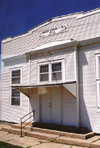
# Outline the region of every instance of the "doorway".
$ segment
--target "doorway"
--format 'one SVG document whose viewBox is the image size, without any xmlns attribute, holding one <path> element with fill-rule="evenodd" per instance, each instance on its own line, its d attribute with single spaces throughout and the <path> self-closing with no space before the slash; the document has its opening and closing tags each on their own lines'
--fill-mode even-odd
<svg viewBox="0 0 100 148">
<path fill-rule="evenodd" d="M 46 87 L 42 89 L 41 90 L 40 106 L 41 122 L 48 123 L 61 124 L 61 111 L 62 113 L 61 108 L 61 86 L 59 87 Z"/>
</svg>

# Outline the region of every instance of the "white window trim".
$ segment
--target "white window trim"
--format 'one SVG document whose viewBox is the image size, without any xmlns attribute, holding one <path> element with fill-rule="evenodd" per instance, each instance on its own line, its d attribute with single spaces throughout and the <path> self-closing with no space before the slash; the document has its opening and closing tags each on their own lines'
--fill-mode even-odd
<svg viewBox="0 0 100 148">
<path fill-rule="evenodd" d="M 10 99 L 9 104 L 10 102 L 9 106 L 12 108 L 22 108 L 22 93 L 20 93 L 20 105 L 11 105 L 11 100 L 12 94 L 12 90 L 11 86 L 13 86 L 17 84 L 12 84 L 12 71 L 16 70 L 14 71 L 19 70 L 20 70 L 20 84 L 22 84 L 22 67 L 16 67 L 14 68 L 10 68 Z"/>
<path fill-rule="evenodd" d="M 99 74 L 100 76 L 99 71 L 99 62 L 100 54 L 96 54 L 98 55 L 95 55 L 96 65 L 96 80 L 100 80 L 100 77 Z"/>
<path fill-rule="evenodd" d="M 22 67 L 18 67 L 14 68 L 11 68 L 10 71 L 10 85 L 13 86 L 11 85 L 15 85 L 17 84 L 12 84 L 12 71 L 20 70 L 20 84 L 22 84 Z"/>
<path fill-rule="evenodd" d="M 100 109 L 100 81 L 95 82 L 97 83 L 97 107 L 99 111 Z"/>
<path fill-rule="evenodd" d="M 95 66 L 96 68 L 95 67 L 96 75 L 96 86 L 97 94 L 96 92 L 97 104 L 97 109 L 98 107 L 97 112 L 100 112 L 100 75 L 99 66 L 99 62 L 100 54 L 96 54 L 95 57 L 95 64 L 96 62 Z"/>
<path fill-rule="evenodd" d="M 37 65 L 38 69 L 37 71 L 38 71 L 37 79 L 37 83 L 40 84 L 45 84 L 52 83 L 61 82 L 65 82 L 65 60 L 63 59 L 59 59 L 61 60 L 55 60 L 48 62 L 44 62 L 38 63 L 38 67 Z M 62 63 L 62 80 L 52 81 L 52 72 L 50 64 L 54 64 L 55 63 Z M 49 66 L 49 80 L 47 81 L 40 82 L 40 66 L 45 65 L 48 64 Z"/>
</svg>

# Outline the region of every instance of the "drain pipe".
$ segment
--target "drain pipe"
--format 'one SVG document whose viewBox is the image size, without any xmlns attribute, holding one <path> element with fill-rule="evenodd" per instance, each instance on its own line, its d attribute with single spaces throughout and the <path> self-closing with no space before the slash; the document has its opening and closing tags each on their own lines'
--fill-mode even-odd
<svg viewBox="0 0 100 148">
<path fill-rule="evenodd" d="M 75 66 L 75 73 L 76 87 L 76 92 L 77 106 L 77 121 L 76 126 L 79 127 L 80 127 L 80 111 L 79 107 L 80 109 L 79 100 L 79 76 L 78 71 L 79 73 L 78 64 L 78 47 L 77 49 L 78 42 L 77 45 L 74 46 L 74 52 Z"/>
</svg>

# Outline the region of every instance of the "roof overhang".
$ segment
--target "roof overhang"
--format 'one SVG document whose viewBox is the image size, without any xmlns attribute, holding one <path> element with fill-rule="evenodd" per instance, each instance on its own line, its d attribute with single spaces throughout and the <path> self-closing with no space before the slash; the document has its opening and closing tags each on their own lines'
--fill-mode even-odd
<svg viewBox="0 0 100 148">
<path fill-rule="evenodd" d="M 53 42 L 49 42 L 45 44 L 44 44 L 32 49 L 32 50 L 26 53 L 28 56 L 28 54 L 32 54 L 36 53 L 34 54 L 41 52 L 42 51 L 46 51 L 47 49 L 47 51 L 51 50 L 49 51 L 63 48 L 67 48 L 73 46 L 78 45 L 78 42 L 76 40 L 70 39 L 68 40 L 61 40 Z"/>
<path fill-rule="evenodd" d="M 63 86 L 69 91 L 71 92 L 70 93 L 76 97 L 76 81 L 71 81 L 69 82 L 59 83 L 45 84 L 40 84 L 36 85 L 38 84 L 32 85 L 12 85 L 11 87 L 18 90 L 19 91 L 25 95 L 30 98 L 30 94 L 29 90 L 32 89 L 37 88 L 52 87 L 56 87 Z M 72 91 L 70 91 L 71 89 Z"/>
<path fill-rule="evenodd" d="M 58 49 L 67 48 L 74 46 L 76 46 L 74 45 L 81 47 L 79 46 L 84 46 L 96 43 L 100 43 L 100 37 L 96 37 L 94 38 L 87 39 L 85 40 L 77 41 L 73 39 L 67 40 L 58 41 L 52 42 L 47 43 L 42 45 L 35 48 L 34 48 L 28 52 L 24 53 L 26 54 L 20 55 L 16 55 L 18 56 L 13 55 L 10 57 L 6 58 L 2 58 L 3 63 L 4 62 L 8 62 L 22 59 L 26 59 L 27 56 L 33 54 L 41 53 L 41 51 L 49 51 Z"/>
<path fill-rule="evenodd" d="M 82 40 L 78 42 L 78 46 L 81 46 L 88 45 L 96 43 L 100 43 L 100 37 L 94 37 L 96 38 L 85 39 L 87 40 Z"/>
</svg>

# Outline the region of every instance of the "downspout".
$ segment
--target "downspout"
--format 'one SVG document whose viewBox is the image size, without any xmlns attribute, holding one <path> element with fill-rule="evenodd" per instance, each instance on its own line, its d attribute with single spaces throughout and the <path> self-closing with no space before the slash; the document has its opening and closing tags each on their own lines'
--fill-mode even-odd
<svg viewBox="0 0 100 148">
<path fill-rule="evenodd" d="M 76 126 L 79 127 L 80 127 L 80 111 L 79 98 L 79 75 L 78 71 L 79 73 L 78 62 L 78 49 L 76 44 L 74 47 L 75 63 L 75 73 L 76 87 L 76 92 L 77 106 L 77 121 Z"/>
</svg>

